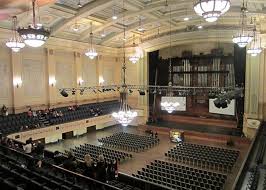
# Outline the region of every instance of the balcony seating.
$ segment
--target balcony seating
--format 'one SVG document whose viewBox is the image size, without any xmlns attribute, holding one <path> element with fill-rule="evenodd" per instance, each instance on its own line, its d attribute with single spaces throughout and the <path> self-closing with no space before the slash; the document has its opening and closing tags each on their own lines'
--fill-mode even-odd
<svg viewBox="0 0 266 190">
<path fill-rule="evenodd" d="M 109 114 L 119 109 L 119 101 L 109 101 L 105 102 L 94 103 L 81 105 L 80 105 L 78 109 L 74 111 L 68 111 L 68 106 L 54 109 L 59 112 L 60 110 L 63 114 L 63 116 L 54 118 L 49 114 L 45 115 L 40 115 L 37 117 L 29 117 L 27 113 L 11 114 L 4 117 L 0 115 L 0 132 L 4 135 L 15 133 L 21 131 L 33 129 L 40 127 L 44 127 L 52 125 L 59 124 L 72 121 L 84 119 L 101 115 Z M 95 112 L 92 112 L 91 113 L 91 109 L 96 110 Z M 95 113 L 98 109 L 100 113 Z"/>
<path fill-rule="evenodd" d="M 0 133 L 4 134 L 4 135 L 17 132 L 20 131 L 22 126 L 24 126 L 22 127 L 28 126 L 28 129 L 32 129 L 37 128 L 34 126 L 38 125 L 40 126 L 42 125 L 40 121 L 39 122 L 38 117 L 28 117 L 27 113 L 21 113 L 19 114 L 11 114 L 7 116 L 3 117 L 4 116 L 0 116 Z"/>
<path fill-rule="evenodd" d="M 116 160 L 119 162 L 125 161 L 126 160 L 132 158 L 132 155 L 124 152 L 118 151 L 103 147 L 93 145 L 89 144 L 83 144 L 85 145 L 80 145 L 80 147 L 75 147 L 75 149 L 70 149 L 74 154 L 75 157 L 80 160 L 84 160 L 84 156 L 87 154 L 90 154 L 93 160 L 96 161 L 97 161 L 98 156 L 101 154 L 103 154 L 107 162 L 111 162 L 115 160 Z"/>
<path fill-rule="evenodd" d="M 199 167 L 218 171 L 223 172 L 230 172 L 232 169 L 239 155 L 239 151 L 235 150 L 231 150 L 222 148 L 208 146 L 196 144 L 186 143 L 180 143 L 175 146 L 164 155 L 170 158 L 170 160 L 175 161 L 186 164 Z"/>
<path fill-rule="evenodd" d="M 55 117 L 55 118 L 50 115 L 48 117 L 50 118 L 48 118 L 51 124 L 59 124 L 72 121 L 84 119 L 102 115 L 110 114 L 113 112 L 118 110 L 119 108 L 119 102 L 117 101 L 107 101 L 109 102 L 104 102 L 96 103 L 81 105 L 77 109 L 73 111 L 69 111 L 68 108 L 69 107 L 56 108 L 55 111 L 60 112 L 62 112 L 63 116 L 59 117 Z"/>
<path fill-rule="evenodd" d="M 133 134 L 121 132 L 120 133 L 116 133 L 111 136 L 100 139 L 97 140 L 102 143 L 103 143 L 104 146 L 108 146 L 114 148 L 122 149 L 127 151 L 138 152 L 143 151 L 152 147 L 158 144 L 159 143 L 159 139 L 155 137 L 148 136 L 144 136 Z"/>
<path fill-rule="evenodd" d="M 223 190 L 226 179 L 226 175 L 221 174 L 207 171 L 185 166 L 158 160 L 156 160 L 145 168 L 142 168 L 142 171 L 138 171 L 137 174 L 133 174 L 133 176 L 141 179 L 172 188 L 172 189 L 189 190 L 187 189 L 196 190 L 206 189 L 217 190 Z"/>
</svg>

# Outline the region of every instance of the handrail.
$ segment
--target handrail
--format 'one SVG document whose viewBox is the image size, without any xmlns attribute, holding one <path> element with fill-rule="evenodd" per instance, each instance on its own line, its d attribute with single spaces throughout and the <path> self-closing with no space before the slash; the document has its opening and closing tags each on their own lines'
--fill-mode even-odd
<svg viewBox="0 0 266 190">
<path fill-rule="evenodd" d="M 233 185 L 232 188 L 233 189 L 237 190 L 241 188 L 239 186 L 241 182 L 241 178 L 245 177 L 244 176 L 244 170 L 248 169 L 247 168 L 248 163 L 250 162 L 251 156 L 251 152 L 254 151 L 254 145 L 256 141 L 257 143 L 259 131 L 261 130 L 262 126 L 262 124 L 256 132 L 255 136 L 252 141 L 250 145 L 248 150 L 247 155 L 244 160 L 241 166 L 241 168 L 240 168 L 236 177 Z"/>
<path fill-rule="evenodd" d="M 84 179 L 89 180 L 96 183 L 97 184 L 103 185 L 110 188 L 115 190 L 119 190 L 119 188 L 112 186 L 106 183 L 104 183 L 102 182 L 91 178 L 83 175 L 66 169 L 55 165 L 54 164 L 50 164 L 44 161 L 43 161 L 44 163 L 49 165 L 52 166 L 52 167 L 65 172 L 76 176 Z M 31 155 L 29 155 L 17 150 L 13 148 L 8 147 L 1 145 L 0 146 L 0 147 L 5 149 L 10 150 L 16 153 L 17 154 L 22 155 L 24 157 L 31 159 L 36 159 Z"/>
</svg>

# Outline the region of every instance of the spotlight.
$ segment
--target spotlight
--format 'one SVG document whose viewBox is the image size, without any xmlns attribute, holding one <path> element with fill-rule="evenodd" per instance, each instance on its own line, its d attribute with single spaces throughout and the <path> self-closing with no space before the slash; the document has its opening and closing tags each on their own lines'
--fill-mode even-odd
<svg viewBox="0 0 266 190">
<path fill-rule="evenodd" d="M 98 89 L 98 92 L 102 93 L 102 91 Z"/>
<path fill-rule="evenodd" d="M 80 1 L 81 0 L 79 0 L 77 5 L 80 9 L 82 6 L 82 5 Z"/>
<path fill-rule="evenodd" d="M 60 94 L 64 97 L 68 97 L 68 93 L 64 90 L 66 89 L 64 89 L 60 91 Z"/>
<path fill-rule="evenodd" d="M 72 95 L 75 95 L 76 91 L 75 89 L 72 89 Z"/>
<path fill-rule="evenodd" d="M 200 25 L 199 24 L 198 29 L 202 29 L 203 27 L 204 26 Z"/>
<path fill-rule="evenodd" d="M 186 17 L 182 20 L 187 21 L 191 19 L 188 17 Z"/>
<path fill-rule="evenodd" d="M 142 96 L 146 95 L 145 94 L 145 91 L 139 91 L 139 95 Z"/>
<path fill-rule="evenodd" d="M 80 95 L 83 95 L 84 93 L 84 89 L 81 89 L 80 91 Z"/>
<path fill-rule="evenodd" d="M 93 91 L 94 93 L 98 93 L 94 90 Z"/>
<path fill-rule="evenodd" d="M 133 93 L 133 90 L 129 89 L 129 93 Z"/>
</svg>

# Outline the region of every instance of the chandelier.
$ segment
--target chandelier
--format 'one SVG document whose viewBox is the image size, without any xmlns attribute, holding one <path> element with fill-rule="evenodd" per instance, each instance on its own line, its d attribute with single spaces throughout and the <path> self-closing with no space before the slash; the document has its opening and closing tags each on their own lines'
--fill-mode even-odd
<svg viewBox="0 0 266 190">
<path fill-rule="evenodd" d="M 194 6 L 194 10 L 198 15 L 203 17 L 207 22 L 213 22 L 217 21 L 219 17 L 228 11 L 230 7 L 230 0 L 198 0 L 196 4 Z"/>
<path fill-rule="evenodd" d="M 112 115 L 115 119 L 118 122 L 123 126 L 128 126 L 132 121 L 136 116 L 137 118 L 137 112 L 135 111 L 131 111 L 129 106 L 128 103 L 128 88 L 126 84 L 126 63 L 125 46 L 125 42 L 123 39 L 123 50 L 124 58 L 123 56 L 122 76 L 123 79 L 122 84 L 122 89 L 120 92 L 120 108 L 118 112 L 113 112 Z M 124 39 L 125 37 L 125 24 L 124 26 Z M 124 0 L 123 2 L 123 8 L 124 6 Z"/>
<path fill-rule="evenodd" d="M 254 57 L 261 53 L 262 51 L 260 38 L 259 38 L 257 33 L 256 30 L 256 20 L 254 17 L 254 28 L 253 32 L 254 31 L 253 35 L 254 37 L 252 43 L 251 41 L 251 45 L 249 49 L 248 47 L 247 53 Z"/>
<path fill-rule="evenodd" d="M 6 46 L 12 49 L 13 52 L 19 52 L 20 50 L 21 49 L 25 47 L 25 45 L 21 38 L 17 34 L 16 28 L 17 26 L 17 18 L 18 17 L 14 16 L 12 18 L 12 34 L 13 32 L 12 37 L 9 41 L 6 42 Z"/>
<path fill-rule="evenodd" d="M 246 20 L 247 18 L 247 14 L 246 16 L 247 11 L 248 11 L 246 6 L 245 5 L 244 0 L 243 2 L 243 6 L 241 8 L 241 19 L 240 17 L 241 25 L 241 30 L 234 36 L 233 37 L 232 41 L 237 44 L 241 48 L 243 48 L 247 46 L 247 44 L 251 42 L 253 38 L 252 34 L 250 32 L 246 31 L 247 24 Z"/>
<path fill-rule="evenodd" d="M 135 64 L 139 61 L 140 57 L 136 54 L 138 53 L 136 52 L 131 56 L 129 57 L 129 61 L 130 61 L 134 64 Z M 134 51 L 136 48 L 135 39 L 135 35 L 133 35 L 133 43 Z"/>
<path fill-rule="evenodd" d="M 92 21 L 90 24 L 91 31 L 90 34 L 90 47 L 86 53 L 85 51 L 85 55 L 91 59 L 93 59 L 98 56 L 98 54 L 94 48 L 93 47 L 92 40 L 93 40 L 92 25 Z"/>
<path fill-rule="evenodd" d="M 174 92 L 173 94 L 172 81 L 172 68 L 171 53 L 172 47 L 171 30 L 171 7 L 170 10 L 170 21 L 169 19 L 170 27 L 170 39 L 169 56 L 169 79 L 167 92 L 165 97 L 164 95 L 161 100 L 161 106 L 162 110 L 166 110 L 168 113 L 172 113 L 173 111 L 177 110 L 177 108 L 180 104 L 181 103 L 177 102 L 175 97 L 173 97 Z M 166 6 L 168 6 L 167 3 Z"/>
<path fill-rule="evenodd" d="M 42 46 L 49 37 L 50 33 L 49 31 L 44 29 L 44 27 L 40 24 L 36 24 L 35 6 L 36 0 L 32 0 L 33 14 L 33 23 L 27 28 L 18 28 L 18 30 L 17 30 L 20 35 L 24 40 L 24 43 L 32 47 L 38 47 Z"/>
</svg>

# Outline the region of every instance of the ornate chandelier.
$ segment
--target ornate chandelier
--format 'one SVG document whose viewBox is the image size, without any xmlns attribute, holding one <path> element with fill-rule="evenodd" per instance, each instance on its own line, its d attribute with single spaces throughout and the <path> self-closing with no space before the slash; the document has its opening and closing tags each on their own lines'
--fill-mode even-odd
<svg viewBox="0 0 266 190">
<path fill-rule="evenodd" d="M 230 0 L 198 0 L 196 4 L 194 6 L 194 10 L 198 15 L 203 17 L 207 22 L 213 22 L 217 21 L 219 17 L 228 11 L 230 7 Z"/>
<path fill-rule="evenodd" d="M 137 118 L 137 112 L 133 111 L 131 111 L 129 106 L 127 96 L 128 98 L 128 89 L 126 83 L 126 65 L 125 46 L 125 42 L 123 39 L 123 49 L 124 53 L 122 71 L 123 76 L 122 89 L 120 92 L 120 108 L 118 112 L 113 112 L 112 115 L 115 119 L 118 122 L 123 126 L 128 126 L 132 121 L 136 116 Z M 125 25 L 124 27 L 124 39 L 125 37 Z M 123 0 L 123 4 L 124 6 L 124 2 Z"/>
<path fill-rule="evenodd" d="M 91 31 L 90 34 L 90 47 L 86 53 L 85 51 L 85 55 L 91 59 L 93 59 L 98 56 L 98 54 L 94 48 L 93 47 L 92 40 L 93 40 L 92 25 L 92 21 L 90 24 Z"/>
<path fill-rule="evenodd" d="M 172 45 L 171 40 L 172 42 L 171 35 L 171 7 L 170 10 L 170 21 L 169 19 L 170 27 L 170 39 L 169 56 L 169 60 L 170 58 L 169 65 L 169 79 L 167 92 L 165 97 L 164 95 L 161 100 L 161 106 L 162 110 L 166 110 L 168 113 L 172 113 L 173 111 L 177 110 L 177 108 L 180 104 L 180 103 L 176 101 L 176 100 L 173 96 L 172 79 L 172 63 L 171 59 L 172 53 L 171 54 Z M 166 5 L 167 7 L 167 4 Z"/>
<path fill-rule="evenodd" d="M 18 17 L 14 16 L 12 18 L 12 33 L 13 33 L 11 38 L 10 40 L 6 42 L 6 46 L 12 49 L 13 52 L 19 52 L 20 50 L 21 49 L 25 47 L 25 45 L 21 38 L 17 34 L 16 28 L 17 26 L 17 18 Z"/>
<path fill-rule="evenodd" d="M 32 47 L 39 47 L 43 45 L 49 37 L 50 33 L 49 31 L 44 29 L 44 27 L 40 24 L 36 24 L 35 6 L 36 0 L 32 0 L 33 14 L 33 21 L 32 25 L 28 26 L 28 28 L 18 28 L 18 30 L 17 30 L 20 35 L 24 40 L 24 43 Z"/>
<path fill-rule="evenodd" d="M 232 41 L 237 44 L 241 48 L 247 47 L 245 46 L 252 41 L 253 37 L 253 36 L 250 32 L 246 31 L 247 23 L 246 24 L 247 14 L 246 16 L 247 11 L 248 11 L 246 6 L 245 5 L 243 0 L 243 6 L 241 8 L 241 20 L 240 18 L 241 24 L 241 30 L 234 36 L 233 37 Z"/>
<path fill-rule="evenodd" d="M 129 61 L 130 61 L 134 64 L 135 64 L 139 61 L 140 57 L 136 54 L 138 53 L 136 51 L 134 54 L 129 57 Z M 135 39 L 135 35 L 133 35 L 133 46 L 135 50 L 136 48 Z"/>
<path fill-rule="evenodd" d="M 260 38 L 258 36 L 256 29 L 256 20 L 254 17 L 254 35 L 253 33 L 254 38 L 252 42 L 251 41 L 251 45 L 250 47 L 247 51 L 247 53 L 254 57 L 261 53 L 262 51 Z"/>
</svg>

